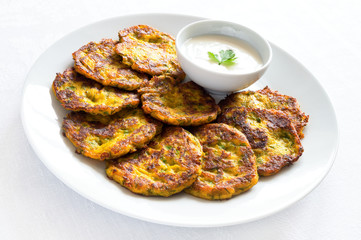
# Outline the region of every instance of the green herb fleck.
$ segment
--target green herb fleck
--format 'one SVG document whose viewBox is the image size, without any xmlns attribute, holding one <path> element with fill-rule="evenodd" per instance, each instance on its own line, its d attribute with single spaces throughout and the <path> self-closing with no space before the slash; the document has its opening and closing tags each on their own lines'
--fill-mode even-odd
<svg viewBox="0 0 361 240">
<path fill-rule="evenodd" d="M 210 59 L 218 63 L 218 65 L 225 64 L 233 64 L 234 62 L 237 58 L 234 53 L 233 50 L 229 49 L 227 50 L 221 50 L 219 53 L 219 55 L 211 52 L 208 52 L 208 55 Z"/>
<path fill-rule="evenodd" d="M 263 164 L 263 162 L 264 162 L 262 158 L 260 158 L 260 157 L 256 159 L 257 164 L 260 164 L 258 165 Z"/>
<path fill-rule="evenodd" d="M 75 89 L 76 91 L 76 87 L 74 86 L 70 86 L 66 87 L 66 89 L 74 91 Z"/>
<path fill-rule="evenodd" d="M 166 159 L 162 156 L 161 155 L 160 160 L 164 163 L 166 163 Z"/>
<path fill-rule="evenodd" d="M 226 149 L 226 146 L 220 144 L 219 147 L 224 150 Z"/>
</svg>

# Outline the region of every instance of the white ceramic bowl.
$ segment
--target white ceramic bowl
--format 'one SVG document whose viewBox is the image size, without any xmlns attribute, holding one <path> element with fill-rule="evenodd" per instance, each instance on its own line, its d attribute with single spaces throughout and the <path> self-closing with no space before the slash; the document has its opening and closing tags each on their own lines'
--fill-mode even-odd
<svg viewBox="0 0 361 240">
<path fill-rule="evenodd" d="M 182 28 L 178 33 L 176 39 L 176 46 L 178 59 L 183 69 L 190 79 L 213 93 L 227 93 L 243 89 L 251 85 L 259 79 L 260 79 L 270 64 L 272 57 L 272 51 L 268 42 L 258 34 L 252 30 L 239 24 L 225 21 L 215 20 L 202 20 L 190 24 Z M 185 48 L 184 44 L 188 39 L 203 35 L 208 35 L 210 34 L 223 35 L 233 37 L 247 42 L 257 51 L 263 61 L 263 65 L 255 70 L 248 72 L 241 73 L 237 72 L 222 72 L 214 70 L 211 70 L 197 64 L 189 58 L 185 52 Z"/>
</svg>

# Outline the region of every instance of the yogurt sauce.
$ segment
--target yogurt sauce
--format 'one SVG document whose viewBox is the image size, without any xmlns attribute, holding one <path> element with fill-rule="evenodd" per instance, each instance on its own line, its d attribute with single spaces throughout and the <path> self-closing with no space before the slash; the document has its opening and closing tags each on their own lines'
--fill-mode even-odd
<svg viewBox="0 0 361 240">
<path fill-rule="evenodd" d="M 233 37 L 221 35 L 203 35 L 188 39 L 183 45 L 183 49 L 185 53 L 194 63 L 210 70 L 225 73 L 245 73 L 254 71 L 261 67 L 263 63 L 262 59 L 258 53 L 251 45 L 244 41 Z M 236 59 L 233 64 L 223 64 L 219 65 L 216 61 L 210 59 L 207 52 L 211 52 L 219 55 L 220 50 L 227 50 L 231 48 L 235 54 Z"/>
</svg>

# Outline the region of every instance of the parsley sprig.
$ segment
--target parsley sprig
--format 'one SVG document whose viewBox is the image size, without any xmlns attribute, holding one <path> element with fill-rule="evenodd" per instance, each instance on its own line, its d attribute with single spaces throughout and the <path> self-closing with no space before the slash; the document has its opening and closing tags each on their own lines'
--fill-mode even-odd
<svg viewBox="0 0 361 240">
<path fill-rule="evenodd" d="M 219 53 L 219 55 L 211 52 L 208 52 L 208 55 L 210 59 L 218 63 L 218 65 L 225 64 L 233 64 L 234 62 L 237 58 L 234 53 L 233 50 L 229 49 L 227 50 L 221 50 Z"/>
</svg>

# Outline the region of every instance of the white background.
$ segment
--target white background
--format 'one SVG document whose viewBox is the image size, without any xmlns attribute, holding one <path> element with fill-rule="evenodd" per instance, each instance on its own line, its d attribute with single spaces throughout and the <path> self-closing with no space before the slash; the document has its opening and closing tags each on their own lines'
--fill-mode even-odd
<svg viewBox="0 0 361 240">
<path fill-rule="evenodd" d="M 285 1 L 277 0 L 227 1 L 223 0 L 177 1 L 144 0 L 112 1 L 101 0 L 63 1 L 20 1 L 0 0 L 0 199 L 0 239 L 196 239 L 344 239 L 361 239 L 361 159 L 360 155 L 361 113 L 361 2 L 357 0 L 319 0 Z M 303 199 L 282 212 L 255 222 L 228 227 L 208 228 L 184 228 L 159 225 L 133 219 L 108 210 L 85 199 L 59 181 L 39 160 L 28 143 L 21 124 L 20 107 L 22 88 L 27 73 L 40 54 L 62 36 L 80 27 L 102 19 L 126 14 L 151 12 L 170 13 L 178 13 L 234 21 L 254 29 L 292 55 L 307 67 L 319 80 L 329 95 L 337 113 L 341 139 L 337 158 L 329 174 L 315 190 Z"/>
</svg>

